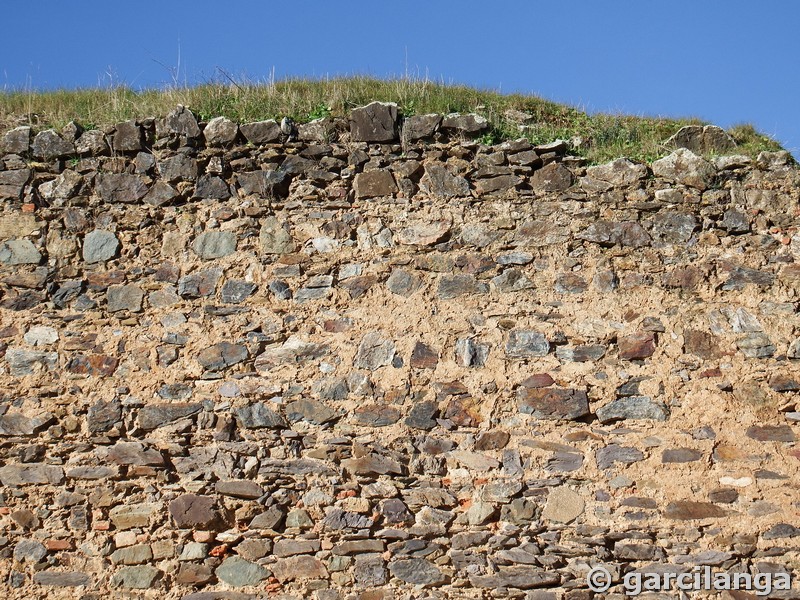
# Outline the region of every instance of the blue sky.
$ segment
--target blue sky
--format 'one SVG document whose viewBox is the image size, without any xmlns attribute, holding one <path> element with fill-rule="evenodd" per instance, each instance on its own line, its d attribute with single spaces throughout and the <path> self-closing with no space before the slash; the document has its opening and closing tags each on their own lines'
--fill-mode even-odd
<svg viewBox="0 0 800 600">
<path fill-rule="evenodd" d="M 41 0 L 33 5 L 13 0 L 3 7 L 5 26 L 0 41 L 0 89 L 106 86 L 121 83 L 137 88 L 215 80 L 221 71 L 255 80 L 300 76 L 318 77 L 357 74 L 391 77 L 408 73 L 450 83 L 463 83 L 504 92 L 532 93 L 594 112 L 620 112 L 643 115 L 694 116 L 726 127 L 747 121 L 777 139 L 800 158 L 800 2 L 720 0 L 518 2 L 385 2 L 375 1 L 313 2 L 298 0 L 283 2 L 140 1 L 133 3 L 87 0 L 72 2 Z"/>
</svg>

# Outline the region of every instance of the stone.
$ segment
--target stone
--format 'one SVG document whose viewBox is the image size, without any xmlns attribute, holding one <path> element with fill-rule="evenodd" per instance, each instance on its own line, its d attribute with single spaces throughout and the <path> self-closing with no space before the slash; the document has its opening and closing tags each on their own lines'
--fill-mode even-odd
<svg viewBox="0 0 800 600">
<path fill-rule="evenodd" d="M 122 311 L 139 312 L 142 310 L 142 304 L 144 297 L 144 292 L 139 286 L 132 284 L 124 285 L 112 285 L 108 287 L 107 294 L 107 309 L 110 313 Z"/>
<path fill-rule="evenodd" d="M 635 333 L 619 337 L 617 343 L 620 358 L 626 360 L 640 360 L 652 356 L 655 351 L 655 336 L 653 332 L 644 331 L 640 331 Z"/>
<path fill-rule="evenodd" d="M 266 254 L 287 254 L 295 251 L 296 245 L 290 232 L 274 217 L 268 217 L 263 220 L 259 236 L 259 243 L 262 252 Z"/>
<path fill-rule="evenodd" d="M 304 554 L 310 554 L 319 551 L 321 543 L 317 540 L 291 539 L 282 539 L 275 542 L 273 550 L 273 554 L 277 557 L 282 558 Z"/>
<path fill-rule="evenodd" d="M 225 117 L 220 116 L 210 120 L 202 131 L 207 144 L 211 145 L 228 146 L 234 142 L 238 134 L 239 128 L 236 123 Z"/>
<path fill-rule="evenodd" d="M 161 206 L 165 206 L 171 203 L 179 197 L 178 191 L 166 182 L 161 180 L 159 180 L 153 183 L 153 184 L 145 195 L 143 199 L 147 203 L 157 207 Z"/>
<path fill-rule="evenodd" d="M 420 220 L 410 223 L 406 226 L 395 231 L 395 239 L 397 243 L 405 245 L 430 246 L 442 241 L 449 234 L 452 224 L 452 218 L 441 219 L 428 221 L 426 220 Z"/>
<path fill-rule="evenodd" d="M 665 421 L 669 415 L 669 410 L 665 404 L 661 401 L 653 399 L 647 396 L 627 396 L 613 401 L 596 410 L 595 414 L 600 422 L 604 424 L 615 421 L 628 419 L 635 420 L 646 420 Z"/>
<path fill-rule="evenodd" d="M 422 284 L 419 278 L 405 270 L 401 269 L 394 269 L 386 282 L 387 289 L 394 294 L 406 297 L 410 296 L 420 288 Z"/>
<path fill-rule="evenodd" d="M 161 504 L 151 503 L 140 503 L 138 504 L 125 504 L 114 506 L 109 512 L 109 517 L 113 525 L 119 530 L 123 530 L 140 527 L 149 527 L 153 516 L 159 513 L 162 508 Z"/>
<path fill-rule="evenodd" d="M 121 245 L 118 238 L 113 232 L 104 230 L 93 230 L 86 235 L 84 239 L 82 251 L 83 260 L 87 263 L 92 264 L 108 261 L 116 256 L 119 250 Z"/>
<path fill-rule="evenodd" d="M 24 154 L 28 152 L 30 148 L 32 130 L 30 126 L 20 126 L 7 131 L 0 139 L 0 153 L 5 154 Z"/>
<path fill-rule="evenodd" d="M 253 481 L 245 480 L 231 480 L 229 481 L 217 481 L 215 485 L 215 489 L 217 493 L 226 496 L 245 499 L 257 499 L 264 495 L 264 490 L 259 484 Z"/>
<path fill-rule="evenodd" d="M 118 153 L 135 152 L 142 150 L 143 146 L 143 132 L 141 126 L 133 120 L 122 122 L 117 124 L 112 138 L 112 146 L 114 151 Z"/>
<path fill-rule="evenodd" d="M 588 362 L 597 361 L 605 355 L 606 347 L 601 345 L 583 345 L 574 347 L 564 346 L 558 346 L 556 349 L 556 355 L 559 360 L 563 362 Z"/>
<path fill-rule="evenodd" d="M 75 142 L 75 146 L 76 152 L 82 155 L 99 156 L 109 154 L 109 147 L 103 131 L 97 130 L 89 130 L 82 133 Z"/>
<path fill-rule="evenodd" d="M 38 264 L 41 262 L 42 256 L 35 246 L 30 240 L 23 238 L 6 240 L 0 244 L 0 262 L 9 265 L 15 265 Z"/>
<path fill-rule="evenodd" d="M 41 132 L 36 135 L 33 141 L 32 150 L 34 157 L 49 161 L 55 159 L 74 155 L 76 151 L 73 143 L 64 139 L 53 129 L 49 129 Z"/>
<path fill-rule="evenodd" d="M 178 105 L 174 110 L 170 112 L 164 120 L 163 126 L 165 134 L 180 136 L 189 140 L 200 137 L 201 133 L 199 126 L 195 117 L 190 110 L 182 105 Z"/>
<path fill-rule="evenodd" d="M 49 423 L 53 420 L 53 415 L 48 413 L 38 417 L 29 417 L 20 413 L 16 413 L 8 412 L 0 417 L 0 436 L 26 436 L 33 435 L 36 431 Z"/>
<path fill-rule="evenodd" d="M 688 149 L 684 148 L 679 148 L 669 155 L 652 163 L 652 169 L 655 176 L 663 178 L 673 182 L 696 188 L 702 191 L 708 189 L 712 184 L 717 173 L 711 164 Z"/>
<path fill-rule="evenodd" d="M 390 142 L 397 139 L 398 108 L 396 104 L 375 101 L 366 106 L 353 109 L 350 113 L 350 126 L 351 140 L 355 142 Z"/>
<path fill-rule="evenodd" d="M 249 429 L 272 428 L 281 428 L 286 426 L 286 423 L 281 415 L 269 408 L 263 402 L 259 402 L 235 409 L 236 419 L 240 426 Z"/>
<path fill-rule="evenodd" d="M 258 286 L 254 283 L 236 279 L 232 279 L 226 281 L 223 285 L 220 294 L 221 300 L 226 303 L 239 304 L 255 293 Z"/>
<path fill-rule="evenodd" d="M 354 367 L 358 369 L 362 369 L 374 371 L 381 367 L 391 365 L 395 355 L 395 347 L 394 343 L 391 339 L 385 338 L 377 331 L 373 331 L 366 334 L 362 339 L 359 345 L 354 361 Z"/>
<path fill-rule="evenodd" d="M 674 449 L 665 449 L 662 453 L 662 463 L 680 463 L 695 462 L 699 460 L 703 457 L 703 453 L 695 449 L 687 448 L 676 448 Z"/>
<path fill-rule="evenodd" d="M 162 180 L 176 185 L 180 182 L 189 181 L 196 181 L 199 172 L 197 160 L 185 154 L 177 154 L 158 161 L 156 165 L 157 170 Z"/>
<path fill-rule="evenodd" d="M 204 368 L 209 371 L 221 371 L 240 363 L 248 359 L 249 354 L 246 346 L 239 344 L 235 344 L 228 342 L 221 342 L 206 348 L 199 353 L 197 357 L 198 363 Z"/>
<path fill-rule="evenodd" d="M 222 269 L 215 268 L 199 271 L 179 278 L 177 291 L 179 296 L 186 298 L 194 298 L 210 296 L 215 293 L 217 284 L 222 275 Z"/>
<path fill-rule="evenodd" d="M 231 197 L 231 190 L 225 180 L 217 176 L 209 175 L 201 175 L 196 182 L 194 193 L 194 197 L 200 199 L 206 199 L 225 200 Z M 150 192 L 145 198 L 145 201 L 149 201 Z"/>
<path fill-rule="evenodd" d="M 147 465 L 160 466 L 164 464 L 164 458 L 158 450 L 145 447 L 141 442 L 124 442 L 120 441 L 107 449 L 106 458 L 120 465 Z"/>
<path fill-rule="evenodd" d="M 523 183 L 523 178 L 513 175 L 503 175 L 495 177 L 480 179 L 475 182 L 475 190 L 478 195 L 483 196 L 501 195 L 506 194 L 515 189 Z"/>
<path fill-rule="evenodd" d="M 119 548 L 111 554 L 110 558 L 112 563 L 116 564 L 131 565 L 142 564 L 153 560 L 153 553 L 149 544 L 138 544 L 133 546 L 123 548 Z"/>
<path fill-rule="evenodd" d="M 330 408 L 321 402 L 311 399 L 300 399 L 286 405 L 286 417 L 291 422 L 295 422 L 301 419 L 317 425 L 322 425 L 336 419 L 340 416 L 338 412 Z"/>
<path fill-rule="evenodd" d="M 439 281 L 437 289 L 437 297 L 441 299 L 452 299 L 467 295 L 483 295 L 488 293 L 488 288 L 487 284 L 477 280 L 474 275 L 467 275 L 457 274 L 450 276 L 443 276 Z"/>
<path fill-rule="evenodd" d="M 196 495 L 190 493 L 179 496 L 171 501 L 169 505 L 169 512 L 178 528 L 193 528 L 204 529 L 213 525 L 218 520 L 218 515 L 214 508 L 215 502 L 213 497 L 209 496 Z"/>
<path fill-rule="evenodd" d="M 796 437 L 792 429 L 789 425 L 754 425 L 747 428 L 746 435 L 751 438 L 763 442 L 767 441 L 788 442 L 792 442 L 796 441 Z"/>
<path fill-rule="evenodd" d="M 684 148 L 698 154 L 720 153 L 732 150 L 737 146 L 732 137 L 719 127 L 712 125 L 701 126 L 697 125 L 690 125 L 683 127 L 676 133 L 666 141 L 666 145 L 676 148 Z"/>
<path fill-rule="evenodd" d="M 329 576 L 327 570 L 321 561 L 311 556 L 305 555 L 300 555 L 277 560 L 271 567 L 274 575 L 279 582 L 283 583 L 296 580 L 321 579 L 325 579 Z"/>
<path fill-rule="evenodd" d="M 143 565 L 139 566 L 129 566 L 123 567 L 116 571 L 111 578 L 110 586 L 125 589 L 150 589 L 163 573 L 155 567 L 148 565 Z"/>
<path fill-rule="evenodd" d="M 684 244 L 688 242 L 697 226 L 697 221 L 694 215 L 672 211 L 666 211 L 658 213 L 653 219 L 653 238 L 658 241 L 669 244 Z"/>
<path fill-rule="evenodd" d="M 484 117 L 480 115 L 472 113 L 465 114 L 451 113 L 443 117 L 440 126 L 442 130 L 450 134 L 456 134 L 475 135 L 487 131 L 490 127 L 488 120 Z"/>
<path fill-rule="evenodd" d="M 620 158 L 610 162 L 600 165 L 589 167 L 586 170 L 586 176 L 592 179 L 603 181 L 615 187 L 628 186 L 633 185 L 647 176 L 648 170 L 646 165 L 633 163 L 626 158 Z"/>
<path fill-rule="evenodd" d="M 97 175 L 95 187 L 96 192 L 105 203 L 113 204 L 118 203 L 136 203 L 144 198 L 148 191 L 148 186 L 144 179 L 138 175 L 123 173 L 102 173 Z"/>
<path fill-rule="evenodd" d="M 453 198 L 458 197 L 466 197 L 470 196 L 470 189 L 468 181 L 463 177 L 451 174 L 446 167 L 440 164 L 432 163 L 425 164 L 425 171 L 419 185 L 421 191 L 433 197 Z"/>
<path fill-rule="evenodd" d="M 478 588 L 493 590 L 500 588 L 527 589 L 557 587 L 561 581 L 561 575 L 555 571 L 546 571 L 537 566 L 527 565 L 514 565 L 512 566 L 499 566 L 494 573 L 485 575 L 469 574 L 469 580 L 472 585 Z"/>
<path fill-rule="evenodd" d="M 236 174 L 236 181 L 239 187 L 240 193 L 246 196 L 252 195 L 264 198 L 285 198 L 288 194 L 292 176 L 284 171 L 277 170 L 259 170 L 261 171 L 241 172 Z"/>
<path fill-rule="evenodd" d="M 750 232 L 750 221 L 745 214 L 735 209 L 728 209 L 723 214 L 723 218 L 718 224 L 730 234 L 738 234 Z"/>
<path fill-rule="evenodd" d="M 711 360 L 721 356 L 720 341 L 716 336 L 708 332 L 693 330 L 684 330 L 684 352 L 692 354 L 702 359 Z"/>
<path fill-rule="evenodd" d="M 31 173 L 30 169 L 25 168 L 5 171 L 0 171 L 0 200 L 7 200 L 18 201 L 22 199 L 24 188 L 30 178 Z M 18 234 L 16 231 L 11 231 L 9 235 Z M 2 237 L 8 237 L 4 229 Z M 9 218 L 8 214 L 3 218 Z"/>
<path fill-rule="evenodd" d="M 561 163 L 553 162 L 535 171 L 530 182 L 534 190 L 541 192 L 558 192 L 567 190 L 573 183 L 573 176 L 571 171 Z"/>
<path fill-rule="evenodd" d="M 371 475 L 375 476 L 390 473 L 398 475 L 402 473 L 402 468 L 399 463 L 388 458 L 374 455 L 369 455 L 358 458 L 354 458 L 342 460 L 341 464 L 344 469 L 352 474 L 363 475 Z"/>
<path fill-rule="evenodd" d="M 202 404 L 196 403 L 187 403 L 173 402 L 164 404 L 149 404 L 141 408 L 138 413 L 137 420 L 139 427 L 146 431 L 151 431 L 158 428 L 172 423 L 180 419 L 188 417 L 199 413 L 202 409 Z"/>
<path fill-rule="evenodd" d="M 569 488 L 561 486 L 551 490 L 548 494 L 547 501 L 542 513 L 542 518 L 548 520 L 566 524 L 573 521 L 584 512 L 585 506 L 585 502 L 580 494 Z"/>
<path fill-rule="evenodd" d="M 449 580 L 440 569 L 433 563 L 423 558 L 417 558 L 413 559 L 403 559 L 394 561 L 389 564 L 389 570 L 393 576 L 409 584 L 425 586 L 438 586 L 445 583 Z"/>
<path fill-rule="evenodd" d="M 33 574 L 33 581 L 36 585 L 55 587 L 74 587 L 89 586 L 92 581 L 91 576 L 85 573 L 72 571 L 70 572 L 40 571 Z"/>
<path fill-rule="evenodd" d="M 800 537 L 800 528 L 787 523 L 777 523 L 761 534 L 761 538 L 767 540 L 786 538 Z"/>
<path fill-rule="evenodd" d="M 479 451 L 494 450 L 499 450 L 505 447 L 511 438 L 508 432 L 500 430 L 493 430 L 480 433 L 476 439 L 475 445 L 475 449 Z"/>
<path fill-rule="evenodd" d="M 674 520 L 690 520 L 714 518 L 722 518 L 728 516 L 728 511 L 714 504 L 710 503 L 695 501 L 675 501 L 669 503 L 664 512 L 664 518 Z"/>
<path fill-rule="evenodd" d="M 14 560 L 18 562 L 25 562 L 36 563 L 42 560 L 47 554 L 47 550 L 44 545 L 38 541 L 31 539 L 22 539 L 14 545 L 13 556 Z"/>
<path fill-rule="evenodd" d="M 391 425 L 397 422 L 400 417 L 400 413 L 396 408 L 386 405 L 370 403 L 360 406 L 353 411 L 353 415 L 356 422 L 361 425 L 373 427 L 383 427 Z"/>
<path fill-rule="evenodd" d="M 425 115 L 417 115 L 406 117 L 403 122 L 402 131 L 402 140 L 410 142 L 430 138 L 437 132 L 442 121 L 442 116 L 438 114 L 427 114 Z"/>
<path fill-rule="evenodd" d="M 509 333 L 505 347 L 506 355 L 510 358 L 529 358 L 545 356 L 550 352 L 550 344 L 543 334 L 531 330 L 517 329 L 512 329 Z"/>
<path fill-rule="evenodd" d="M 737 346 L 746 357 L 751 358 L 768 358 L 775 354 L 776 348 L 772 343 L 769 337 L 764 332 L 750 333 L 740 338 L 736 342 Z"/>
<path fill-rule="evenodd" d="M 267 144 L 279 141 L 281 135 L 280 126 L 275 120 L 266 120 L 264 121 L 255 122 L 240 125 L 239 129 L 246 140 L 250 143 L 256 145 Z"/>
<path fill-rule="evenodd" d="M 237 245 L 237 238 L 235 233 L 227 231 L 208 231 L 200 234 L 195 240 L 192 245 L 192 250 L 202 259 L 207 260 L 219 258 L 230 255 L 236 251 Z"/>
<path fill-rule="evenodd" d="M 610 444 L 597 450 L 595 454 L 598 468 L 605 469 L 612 467 L 616 463 L 620 463 L 624 465 L 629 465 L 644 459 L 644 454 L 637 448 L 621 446 L 617 444 Z"/>
<path fill-rule="evenodd" d="M 356 174 L 353 184 L 356 199 L 371 198 L 385 196 L 393 196 L 398 190 L 397 186 L 391 172 L 386 170 L 375 170 Z"/>
<path fill-rule="evenodd" d="M 517 393 L 518 408 L 521 413 L 530 414 L 537 418 L 543 419 L 556 420 L 560 419 L 569 420 L 579 419 L 589 414 L 588 399 L 585 391 L 575 389 L 553 388 L 531 388 L 522 386 L 518 388 Z"/>
<path fill-rule="evenodd" d="M 461 338 L 457 340 L 455 348 L 456 361 L 460 366 L 469 367 L 480 367 L 484 366 L 489 354 L 490 349 L 488 345 L 476 343 L 473 338 Z"/>
<path fill-rule="evenodd" d="M 610 246 L 617 245 L 638 248 L 650 245 L 652 239 L 639 223 L 626 221 L 622 222 L 616 222 L 605 220 L 598 220 L 590 225 L 587 229 L 577 234 L 577 238 L 596 243 L 603 246 Z"/>
</svg>

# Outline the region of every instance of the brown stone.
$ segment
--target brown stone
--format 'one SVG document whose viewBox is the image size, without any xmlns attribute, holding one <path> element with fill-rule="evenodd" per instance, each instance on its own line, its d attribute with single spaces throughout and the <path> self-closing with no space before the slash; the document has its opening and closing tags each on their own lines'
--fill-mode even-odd
<svg viewBox="0 0 800 600">
<path fill-rule="evenodd" d="M 274 576 L 282 583 L 295 580 L 318 579 L 324 579 L 328 577 L 327 570 L 321 561 L 311 556 L 305 555 L 300 555 L 279 560 L 271 566 Z"/>
<path fill-rule="evenodd" d="M 397 193 L 398 189 L 391 172 L 384 170 L 376 170 L 357 174 L 354 179 L 353 188 L 357 199 L 369 198 L 385 196 L 391 196 Z"/>
<path fill-rule="evenodd" d="M 412 368 L 425 369 L 435 369 L 438 363 L 438 352 L 430 346 L 418 341 L 415 345 L 410 358 L 410 365 Z"/>
<path fill-rule="evenodd" d="M 530 388 L 542 388 L 551 386 L 555 383 L 554 379 L 547 373 L 541 373 L 539 374 L 535 374 L 530 376 L 521 382 L 519 385 Z"/>
<path fill-rule="evenodd" d="M 684 333 L 684 351 L 704 359 L 713 359 L 717 358 L 721 355 L 718 338 L 711 333 L 694 330 L 686 330 Z"/>
<path fill-rule="evenodd" d="M 673 501 L 667 506 L 664 515 L 665 518 L 675 520 L 688 520 L 714 518 L 721 518 L 729 515 L 727 511 L 711 503 L 695 501 Z"/>
<path fill-rule="evenodd" d="M 571 171 L 561 163 L 553 162 L 535 171 L 531 179 L 531 185 L 534 190 L 545 192 L 554 192 L 563 191 L 569 188 L 573 182 L 573 176 Z"/>
<path fill-rule="evenodd" d="M 85 355 L 80 354 L 71 358 L 66 367 L 67 371 L 77 374 L 104 377 L 109 377 L 114 374 L 119 363 L 118 359 L 112 356 L 99 354 Z"/>
<path fill-rule="evenodd" d="M 796 437 L 790 425 L 768 425 L 760 426 L 756 425 L 748 427 L 746 431 L 746 435 L 751 438 L 763 442 L 767 441 L 790 442 L 796 441 Z"/>
<path fill-rule="evenodd" d="M 647 358 L 653 355 L 655 351 L 655 335 L 651 332 L 640 331 L 629 335 L 618 338 L 617 344 L 620 358 L 627 360 L 634 360 Z"/>
<path fill-rule="evenodd" d="M 197 495 L 189 493 L 179 496 L 170 502 L 169 507 L 169 511 L 175 521 L 177 527 L 182 528 L 206 528 L 212 525 L 217 519 L 218 515 L 214 508 L 215 502 L 213 497 Z"/>
<path fill-rule="evenodd" d="M 557 419 L 574 420 L 579 419 L 589 414 L 588 399 L 585 391 L 575 389 L 553 388 L 532 388 L 521 386 L 517 391 L 518 406 L 521 413 L 530 414 L 538 418 L 547 419 Z"/>
</svg>

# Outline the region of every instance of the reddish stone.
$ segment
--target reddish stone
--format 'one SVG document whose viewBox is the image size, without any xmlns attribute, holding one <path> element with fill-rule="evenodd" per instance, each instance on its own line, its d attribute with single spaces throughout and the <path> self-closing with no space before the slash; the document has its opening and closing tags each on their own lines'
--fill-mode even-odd
<svg viewBox="0 0 800 600">
<path fill-rule="evenodd" d="M 551 386 L 555 383 L 554 379 L 547 373 L 541 373 L 532 375 L 521 382 L 521 386 L 529 388 L 542 388 Z"/>
<path fill-rule="evenodd" d="M 411 355 L 410 364 L 412 368 L 427 369 L 435 369 L 438 363 L 438 352 L 431 347 L 421 342 L 417 342 L 415 345 Z"/>
<path fill-rule="evenodd" d="M 718 338 L 711 333 L 694 330 L 686 330 L 684 333 L 684 352 L 697 356 L 703 359 L 713 359 L 717 358 L 721 355 Z"/>
<path fill-rule="evenodd" d="M 746 431 L 746 435 L 751 438 L 760 441 L 794 442 L 796 438 L 792 430 L 789 426 L 785 425 L 777 425 L 773 426 L 769 425 L 748 427 Z"/>
<path fill-rule="evenodd" d="M 189 493 L 179 496 L 170 502 L 169 507 L 169 511 L 179 528 L 207 527 L 214 523 L 217 519 L 218 515 L 214 508 L 215 501 L 213 497 L 197 495 Z"/>
<path fill-rule="evenodd" d="M 663 280 L 665 286 L 671 288 L 678 288 L 688 290 L 694 289 L 698 284 L 704 280 L 704 274 L 699 268 L 692 266 L 688 266 L 683 268 L 675 268 L 669 273 L 664 275 Z"/>
<path fill-rule="evenodd" d="M 366 276 L 354 277 L 341 283 L 340 286 L 348 291 L 352 299 L 358 298 L 366 293 L 377 281 L 377 277 L 374 275 L 364 275 Z"/>
<path fill-rule="evenodd" d="M 676 501 L 670 503 L 667 507 L 664 513 L 665 518 L 676 520 L 691 520 L 696 519 L 719 518 L 727 516 L 727 511 L 713 504 L 705 502 L 689 501 Z"/>
<path fill-rule="evenodd" d="M 88 289 L 94 291 L 103 291 L 112 285 L 119 285 L 125 283 L 125 273 L 121 271 L 111 271 L 107 272 L 92 272 L 88 273 L 86 278 Z"/>
<path fill-rule="evenodd" d="M 651 332 L 639 332 L 618 338 L 618 346 L 620 358 L 627 360 L 643 359 L 652 356 L 655 350 L 655 335 Z"/>
<path fill-rule="evenodd" d="M 443 414 L 443 419 L 448 419 L 458 426 L 463 427 L 476 427 L 481 421 L 479 412 L 475 402 L 470 396 L 457 397 L 450 400 Z"/>
<path fill-rule="evenodd" d="M 94 376 L 107 377 L 113 375 L 119 363 L 118 359 L 107 355 L 98 354 L 88 355 L 78 355 L 72 358 L 67 365 L 67 371 L 77 374 L 82 374 Z"/>
<path fill-rule="evenodd" d="M 517 392 L 519 411 L 543 419 L 561 419 L 574 420 L 589 415 L 588 398 L 585 392 L 577 389 L 553 388 L 536 388 L 520 387 Z"/>
</svg>

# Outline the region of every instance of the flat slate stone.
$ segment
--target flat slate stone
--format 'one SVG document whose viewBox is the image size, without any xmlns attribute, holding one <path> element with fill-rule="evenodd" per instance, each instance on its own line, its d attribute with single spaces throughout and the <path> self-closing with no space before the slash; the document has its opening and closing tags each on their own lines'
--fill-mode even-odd
<svg viewBox="0 0 800 600">
<path fill-rule="evenodd" d="M 203 407 L 201 403 L 174 403 L 154 404 L 150 404 L 143 407 L 139 410 L 137 418 L 137 423 L 143 430 L 150 431 L 186 417 L 194 415 L 200 412 Z"/>
<path fill-rule="evenodd" d="M 248 405 L 235 409 L 235 414 L 237 421 L 241 427 L 248 429 L 271 428 L 281 428 L 286 426 L 286 422 L 280 414 L 270 408 L 265 404 L 261 402 Z"/>
<path fill-rule="evenodd" d="M 664 512 L 664 517 L 668 519 L 677 520 L 689 520 L 713 518 L 721 518 L 728 515 L 728 511 L 712 503 L 692 501 L 676 501 L 668 504 Z"/>
<path fill-rule="evenodd" d="M 512 329 L 509 333 L 505 347 L 506 355 L 511 358 L 528 358 L 545 356 L 550 352 L 550 344 L 544 335 L 536 331 L 520 329 Z"/>
<path fill-rule="evenodd" d="M 611 444 L 597 450 L 595 454 L 598 468 L 605 469 L 612 467 L 616 463 L 620 463 L 624 465 L 632 464 L 644 459 L 644 454 L 636 448 L 623 446 L 616 444 Z"/>
<path fill-rule="evenodd" d="M 680 463 L 695 462 L 699 460 L 703 457 L 703 453 L 699 450 L 688 448 L 676 448 L 674 449 L 665 449 L 662 453 L 662 463 Z"/>
<path fill-rule="evenodd" d="M 756 425 L 748 427 L 746 431 L 746 435 L 751 438 L 763 442 L 767 441 L 790 442 L 796 441 L 796 437 L 790 425 L 782 425 L 768 425 L 760 426 Z"/>
<path fill-rule="evenodd" d="M 384 366 L 390 365 L 395 355 L 395 344 L 391 339 L 385 338 L 379 331 L 373 331 L 366 334 L 362 339 L 360 343 L 354 359 L 354 366 L 359 369 L 363 369 L 373 371 Z"/>
<path fill-rule="evenodd" d="M 9 265 L 14 265 L 39 264 L 42 258 L 41 254 L 30 240 L 23 238 L 18 238 L 5 241 L 0 244 L 0 262 Z"/>
<path fill-rule="evenodd" d="M 324 579 L 328 578 L 328 572 L 324 565 L 321 561 L 314 557 L 306 555 L 300 555 L 282 559 L 271 565 L 274 576 L 282 583 L 295 580 Z"/>
<path fill-rule="evenodd" d="M 169 510 L 178 528 L 207 528 L 219 518 L 217 513 L 214 509 L 215 501 L 213 497 L 188 493 L 177 497 L 170 502 L 169 506 Z"/>
<path fill-rule="evenodd" d="M 227 231 L 208 231 L 200 234 L 195 240 L 192 245 L 192 250 L 201 258 L 205 260 L 220 258 L 231 254 L 235 252 L 237 247 L 237 237 L 235 233 Z"/>
<path fill-rule="evenodd" d="M 210 371 L 220 371 L 228 368 L 246 360 L 249 355 L 246 346 L 239 344 L 235 344 L 228 342 L 221 342 L 205 348 L 198 356 L 197 359 L 201 366 Z"/>
<path fill-rule="evenodd" d="M 579 419 L 589 414 L 588 398 L 585 391 L 575 389 L 555 388 L 532 388 L 523 386 L 517 389 L 517 396 L 519 412 L 532 415 L 542 419 L 555 419 L 574 420 Z"/>
<path fill-rule="evenodd" d="M 558 586 L 561 582 L 561 577 L 559 573 L 554 571 L 546 571 L 536 566 L 520 565 L 498 567 L 496 573 L 487 575 L 469 575 L 470 584 L 478 588 L 494 590 L 498 588 L 529 589 Z"/>
<path fill-rule="evenodd" d="M 562 523 L 570 523 L 583 513 L 585 508 L 585 501 L 578 493 L 567 487 L 561 486 L 550 490 L 545 507 L 541 518 Z"/>
<path fill-rule="evenodd" d="M 33 575 L 33 580 L 35 584 L 44 586 L 61 587 L 74 587 L 87 586 L 91 584 L 92 579 L 89 574 L 78 572 L 73 572 L 40 571 Z"/>
<path fill-rule="evenodd" d="M 63 482 L 64 476 L 64 472 L 62 467 L 40 463 L 25 463 L 23 464 L 12 464 L 3 466 L 0 470 L 0 482 L 6 486 L 17 486 L 31 484 L 46 484 L 57 485 Z"/>
<path fill-rule="evenodd" d="M 264 494 L 264 490 L 259 484 L 254 481 L 246 480 L 231 480 L 229 481 L 220 481 L 216 482 L 215 487 L 216 492 L 224 496 L 228 496 L 246 499 L 255 499 L 259 498 Z"/>
<path fill-rule="evenodd" d="M 288 420 L 293 422 L 301 419 L 314 424 L 320 425 L 334 420 L 340 416 L 338 412 L 330 408 L 325 404 L 313 399 L 302 399 L 289 403 L 286 407 L 286 415 Z"/>
<path fill-rule="evenodd" d="M 596 410 L 596 415 L 601 423 L 608 423 L 613 421 L 630 419 L 635 420 L 648 420 L 665 421 L 669 415 L 669 410 L 665 404 L 659 400 L 654 400 L 647 396 L 629 396 L 617 399 Z"/>
<path fill-rule="evenodd" d="M 437 586 L 445 583 L 449 580 L 444 573 L 435 565 L 431 562 L 422 558 L 408 559 L 393 561 L 389 566 L 389 570 L 393 576 L 409 584 L 427 586 Z"/>
<path fill-rule="evenodd" d="M 123 567 L 114 573 L 111 579 L 111 586 L 126 589 L 148 589 L 152 587 L 155 582 L 163 573 L 155 567 L 148 565 L 141 565 L 139 566 L 129 566 Z"/>
<path fill-rule="evenodd" d="M 396 104 L 375 101 L 366 106 L 353 109 L 350 113 L 350 132 L 352 141 L 367 142 L 389 142 L 397 139 L 397 128 L 398 108 Z"/>
</svg>

